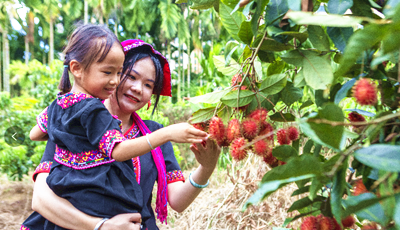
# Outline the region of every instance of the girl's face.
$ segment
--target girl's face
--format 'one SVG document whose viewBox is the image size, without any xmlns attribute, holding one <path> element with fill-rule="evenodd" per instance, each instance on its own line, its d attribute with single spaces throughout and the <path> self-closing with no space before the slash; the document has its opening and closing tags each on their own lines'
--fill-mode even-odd
<svg viewBox="0 0 400 230">
<path fill-rule="evenodd" d="M 80 85 L 84 92 L 93 96 L 102 99 L 106 99 L 115 92 L 116 87 L 118 86 L 123 65 L 124 59 L 124 54 L 122 48 L 116 43 L 114 43 L 109 52 L 105 58 L 102 62 L 95 62 L 90 65 L 88 69 L 84 70 L 83 73 Z"/>
<path fill-rule="evenodd" d="M 130 73 L 127 73 L 127 79 L 117 92 L 119 103 L 121 110 L 131 113 L 136 111 L 146 105 L 151 98 L 153 92 L 156 73 L 154 64 L 150 57 L 146 57 L 135 62 L 132 69 Z"/>
</svg>

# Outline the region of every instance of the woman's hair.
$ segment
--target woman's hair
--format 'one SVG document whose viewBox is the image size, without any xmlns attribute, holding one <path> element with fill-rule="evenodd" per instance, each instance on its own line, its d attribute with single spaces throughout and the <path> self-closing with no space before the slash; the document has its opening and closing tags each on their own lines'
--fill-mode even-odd
<svg viewBox="0 0 400 230">
<path fill-rule="evenodd" d="M 114 43 L 117 43 L 122 48 L 118 39 L 114 33 L 104 25 L 85 24 L 77 27 L 74 31 L 70 37 L 67 45 L 64 50 L 65 57 L 64 64 L 64 70 L 60 81 L 59 88 L 62 92 L 64 94 L 71 90 L 71 84 L 68 73 L 70 61 L 75 60 L 79 62 L 83 67 L 85 71 L 91 64 L 96 61 L 101 63 L 105 58 L 109 52 Z"/>
<path fill-rule="evenodd" d="M 121 88 L 119 87 L 124 85 L 128 77 L 128 73 L 130 73 L 135 63 L 143 58 L 150 57 L 155 67 L 155 73 L 156 73 L 154 85 L 153 92 L 156 96 L 156 101 L 155 99 L 154 107 L 152 113 L 153 114 L 158 104 L 161 92 L 163 87 L 163 83 L 164 75 L 162 66 L 158 55 L 153 53 L 150 47 L 146 46 L 141 46 L 130 50 L 126 53 L 122 73 L 124 73 L 120 83 L 117 87 L 116 91 L 116 95 L 118 95 L 118 91 Z M 116 97 L 119 106 L 118 96 Z"/>
</svg>

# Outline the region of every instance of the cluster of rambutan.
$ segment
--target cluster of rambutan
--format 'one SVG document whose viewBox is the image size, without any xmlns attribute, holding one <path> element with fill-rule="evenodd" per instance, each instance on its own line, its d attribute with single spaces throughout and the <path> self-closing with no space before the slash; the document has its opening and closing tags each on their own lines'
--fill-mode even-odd
<svg viewBox="0 0 400 230">
<path fill-rule="evenodd" d="M 363 105 L 373 105 L 377 103 L 377 87 L 375 83 L 370 79 L 366 78 L 361 78 L 361 79 L 357 81 L 354 85 L 352 89 L 352 93 L 356 100 L 358 104 Z"/>
<path fill-rule="evenodd" d="M 282 128 L 277 131 L 277 140 L 280 145 L 290 145 L 292 141 L 294 141 L 298 139 L 299 137 L 299 133 L 296 127 L 292 126 L 284 130 L 283 128 Z"/>
<path fill-rule="evenodd" d="M 310 216 L 305 218 L 302 223 L 300 227 L 300 230 L 341 230 L 342 228 L 334 218 L 330 217 L 324 216 L 321 214 L 317 216 Z M 348 216 L 342 220 L 342 224 L 344 228 L 348 228 L 352 227 L 355 223 L 355 220 L 353 216 Z"/>
</svg>

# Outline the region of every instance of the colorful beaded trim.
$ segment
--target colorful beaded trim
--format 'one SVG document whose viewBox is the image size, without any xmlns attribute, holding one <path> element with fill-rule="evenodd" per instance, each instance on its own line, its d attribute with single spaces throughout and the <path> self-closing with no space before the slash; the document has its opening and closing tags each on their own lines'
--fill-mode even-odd
<svg viewBox="0 0 400 230">
<path fill-rule="evenodd" d="M 185 182 L 185 179 L 183 174 L 181 170 L 173 170 L 175 171 L 167 172 L 167 183 L 171 183 L 179 181 L 181 181 Z"/>
<path fill-rule="evenodd" d="M 51 161 L 43 161 L 45 162 L 41 162 L 36 168 L 34 172 L 32 177 L 34 182 L 36 180 L 36 176 L 41 173 L 49 173 L 51 168 L 51 166 L 53 162 Z"/>
<path fill-rule="evenodd" d="M 25 225 L 21 225 L 21 230 L 31 230 L 29 228 L 24 226 Z"/>
<path fill-rule="evenodd" d="M 47 128 L 48 116 L 47 112 L 48 108 L 47 106 L 37 117 L 36 119 L 37 121 L 38 126 L 43 133 L 47 133 Z"/>
<path fill-rule="evenodd" d="M 61 106 L 64 110 L 65 109 L 85 99 L 90 98 L 95 98 L 92 96 L 87 94 L 81 93 L 70 93 L 72 92 L 64 94 L 58 93 L 57 96 L 57 104 Z"/>
<path fill-rule="evenodd" d="M 119 143 L 125 140 L 126 140 L 122 134 L 117 130 L 108 130 L 102 137 L 99 143 L 99 148 L 98 146 L 99 151 L 103 153 L 111 158 L 112 151 L 116 143 Z"/>
<path fill-rule="evenodd" d="M 141 169 L 141 165 L 139 157 L 134 157 L 136 158 L 132 158 L 133 167 L 134 169 L 135 177 L 138 183 L 139 185 L 140 183 L 141 174 L 140 176 Z"/>
</svg>

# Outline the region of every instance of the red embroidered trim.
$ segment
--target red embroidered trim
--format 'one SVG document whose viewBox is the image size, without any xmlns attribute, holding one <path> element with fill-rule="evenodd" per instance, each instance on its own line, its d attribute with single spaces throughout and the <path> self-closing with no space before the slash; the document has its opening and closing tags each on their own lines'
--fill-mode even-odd
<svg viewBox="0 0 400 230">
<path fill-rule="evenodd" d="M 100 152 L 112 158 L 112 151 L 116 143 L 119 143 L 127 139 L 117 130 L 108 130 L 102 137 L 99 143 L 99 148 L 98 148 Z"/>
<path fill-rule="evenodd" d="M 140 158 L 138 157 L 134 157 L 136 158 L 132 158 L 132 161 L 135 174 L 135 177 L 138 183 L 139 184 L 140 184 L 140 180 L 141 176 L 140 175 L 141 169 Z"/>
<path fill-rule="evenodd" d="M 185 182 L 185 179 L 183 174 L 181 170 L 173 170 L 175 171 L 167 172 L 167 182 L 168 184 L 171 183 L 179 181 L 181 181 Z"/>
<path fill-rule="evenodd" d="M 38 126 L 43 133 L 47 133 L 47 128 L 48 116 L 47 111 L 48 107 L 46 107 L 37 117 L 36 119 L 37 121 Z"/>
<path fill-rule="evenodd" d="M 61 106 L 64 110 L 65 109 L 81 101 L 82 100 L 89 98 L 95 98 L 92 96 L 87 94 L 81 93 L 70 93 L 72 92 L 64 94 L 59 93 L 57 96 L 57 104 Z"/>
<path fill-rule="evenodd" d="M 49 161 L 43 161 L 45 162 L 41 162 L 36 168 L 32 176 L 33 181 L 35 182 L 36 178 L 37 175 L 41 173 L 49 173 L 51 168 L 51 166 L 53 162 Z"/>
<path fill-rule="evenodd" d="M 21 225 L 21 230 L 31 230 L 29 228 L 24 226 L 25 225 Z"/>
<path fill-rule="evenodd" d="M 115 160 L 110 158 L 108 155 L 106 155 L 98 150 L 93 150 L 85 152 L 79 153 L 73 153 L 67 150 L 60 148 L 56 145 L 56 149 L 54 159 L 61 164 L 74 169 L 79 170 L 90 168 L 104 164 L 114 162 Z"/>
</svg>

